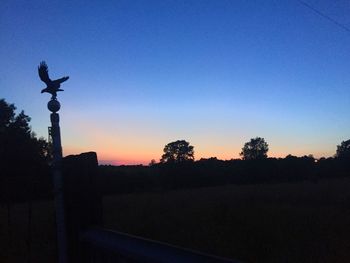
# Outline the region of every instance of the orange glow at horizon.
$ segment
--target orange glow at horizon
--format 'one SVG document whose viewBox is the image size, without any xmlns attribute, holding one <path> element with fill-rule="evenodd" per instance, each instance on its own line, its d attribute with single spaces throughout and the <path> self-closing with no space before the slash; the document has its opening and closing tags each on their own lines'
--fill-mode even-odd
<svg viewBox="0 0 350 263">
<path fill-rule="evenodd" d="M 97 152 L 99 164 L 122 165 L 148 165 L 153 158 L 158 163 L 163 152 L 159 150 L 157 153 L 153 152 L 131 152 L 125 151 L 124 153 L 121 148 L 118 153 L 111 151 L 105 151 L 99 147 L 96 149 L 81 147 L 66 147 L 63 155 L 78 154 L 82 152 L 93 151 Z M 240 149 L 236 149 L 236 154 L 223 153 L 221 154 L 199 153 L 195 153 L 195 160 L 199 160 L 202 158 L 208 158 L 215 157 L 221 160 L 241 159 L 239 155 Z M 304 149 L 299 151 L 289 153 L 273 151 L 268 151 L 268 157 L 280 158 L 284 158 L 289 154 L 296 156 L 300 156 L 309 155 Z M 323 157 L 323 154 L 313 154 L 315 158 Z"/>
<path fill-rule="evenodd" d="M 242 135 L 229 130 L 224 131 L 216 126 L 211 130 L 207 128 L 206 133 L 190 132 L 175 132 L 164 129 L 158 129 L 150 123 L 134 121 L 121 121 L 116 116 L 116 120 L 108 120 L 101 118 L 92 122 L 87 119 L 87 114 L 76 112 L 70 112 L 72 119 L 66 119 L 63 125 L 62 133 L 63 151 L 64 155 L 77 154 L 83 152 L 92 151 L 97 152 L 99 164 L 125 165 L 134 165 L 139 164 L 148 165 L 152 159 L 159 161 L 163 153 L 163 149 L 166 144 L 177 139 L 184 139 L 194 146 L 195 160 L 199 160 L 202 158 L 208 158 L 215 157 L 221 160 L 228 160 L 241 158 L 239 154 L 245 142 L 254 137 L 254 135 L 245 133 Z M 283 158 L 289 154 L 297 156 L 301 156 L 313 154 L 316 159 L 325 156 L 332 156 L 333 153 L 318 144 L 317 141 L 312 143 L 296 139 L 287 141 L 282 137 L 278 137 L 271 134 L 268 136 L 263 136 L 269 144 L 268 157 Z M 226 138 L 235 138 L 227 142 Z M 314 149 L 311 153 L 309 149 Z"/>
</svg>

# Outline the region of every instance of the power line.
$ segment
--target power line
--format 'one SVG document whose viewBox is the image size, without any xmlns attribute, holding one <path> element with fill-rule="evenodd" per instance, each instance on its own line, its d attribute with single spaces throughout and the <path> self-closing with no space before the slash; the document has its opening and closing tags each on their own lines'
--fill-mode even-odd
<svg viewBox="0 0 350 263">
<path fill-rule="evenodd" d="M 296 0 L 303 5 L 316 13 L 322 17 L 330 21 L 334 24 L 340 27 L 345 30 L 349 33 L 350 33 L 350 28 L 342 24 L 331 17 L 318 10 L 312 6 L 305 2 L 301 0 Z"/>
</svg>

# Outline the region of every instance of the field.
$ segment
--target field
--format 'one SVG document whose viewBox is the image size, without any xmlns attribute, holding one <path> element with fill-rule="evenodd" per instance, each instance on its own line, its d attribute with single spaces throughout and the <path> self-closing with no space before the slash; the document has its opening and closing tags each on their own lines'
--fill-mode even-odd
<svg viewBox="0 0 350 263">
<path fill-rule="evenodd" d="M 104 217 L 105 225 L 110 228 L 218 255 L 240 260 L 244 262 L 350 262 L 350 180 L 332 180 L 326 181 L 290 184 L 234 186 L 228 186 L 169 192 L 104 197 Z"/>
<path fill-rule="evenodd" d="M 198 250 L 247 262 L 350 262 L 350 179 L 334 179 L 324 181 L 289 184 L 235 185 L 163 192 L 116 195 L 104 197 L 104 225 L 109 228 Z M 40 201 L 32 204 L 30 222 L 28 215 L 30 206 L 26 203 L 10 205 L 10 218 L 8 218 L 8 206 L 0 206 L 0 262 L 55 262 L 56 252 L 53 201 Z"/>
<path fill-rule="evenodd" d="M 55 223 L 55 218 L 53 201 L 37 201 L 31 204 L 27 203 L 21 203 L 10 205 L 10 212 L 7 206 L 0 205 L 0 263 L 15 262 L 31 262 L 35 263 L 54 262 L 57 255 L 56 246 Z M 31 209 L 31 215 L 29 218 L 29 212 Z"/>
</svg>

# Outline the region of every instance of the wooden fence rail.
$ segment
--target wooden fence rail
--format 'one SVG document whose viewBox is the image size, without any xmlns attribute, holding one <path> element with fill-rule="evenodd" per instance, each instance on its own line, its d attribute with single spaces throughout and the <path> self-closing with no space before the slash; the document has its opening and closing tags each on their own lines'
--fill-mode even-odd
<svg viewBox="0 0 350 263">
<path fill-rule="evenodd" d="M 88 230 L 81 235 L 81 240 L 85 245 L 87 255 L 85 255 L 89 262 L 99 263 L 102 262 L 117 262 L 134 263 L 138 262 L 147 263 L 228 263 L 234 263 L 235 261 L 230 260 L 213 256 L 159 242 L 127 234 L 100 228 L 94 228 Z"/>
</svg>

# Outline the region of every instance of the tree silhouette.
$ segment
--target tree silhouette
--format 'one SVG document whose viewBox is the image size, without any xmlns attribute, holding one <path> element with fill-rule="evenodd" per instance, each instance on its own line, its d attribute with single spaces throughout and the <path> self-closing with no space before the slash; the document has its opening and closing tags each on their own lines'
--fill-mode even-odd
<svg viewBox="0 0 350 263">
<path fill-rule="evenodd" d="M 336 155 L 334 155 L 338 158 L 345 159 L 345 158 L 350 159 L 350 139 L 346 141 L 342 141 L 340 145 L 337 146 Z"/>
<path fill-rule="evenodd" d="M 188 141 L 182 140 L 178 140 L 167 144 L 164 148 L 164 153 L 161 158 L 160 161 L 162 163 L 178 163 L 188 161 L 193 161 L 194 159 L 194 147 L 190 145 Z"/>
<path fill-rule="evenodd" d="M 240 154 L 243 158 L 245 160 L 252 160 L 263 159 L 267 158 L 268 146 L 269 145 L 265 142 L 264 138 L 256 137 L 257 138 L 252 138 L 249 142 L 245 143 L 241 153 Z"/>
<path fill-rule="evenodd" d="M 155 159 L 152 159 L 149 164 L 149 166 L 153 166 L 157 164 Z"/>
<path fill-rule="evenodd" d="M 32 172 L 36 172 L 46 165 L 50 155 L 50 147 L 44 138 L 37 139 L 35 134 L 31 131 L 31 127 L 29 125 L 30 117 L 25 114 L 23 110 L 18 114 L 15 114 L 16 107 L 12 104 L 8 104 L 4 99 L 0 99 L 0 158 L 0 168 L 3 175 L 18 174 L 24 175 Z"/>
</svg>

